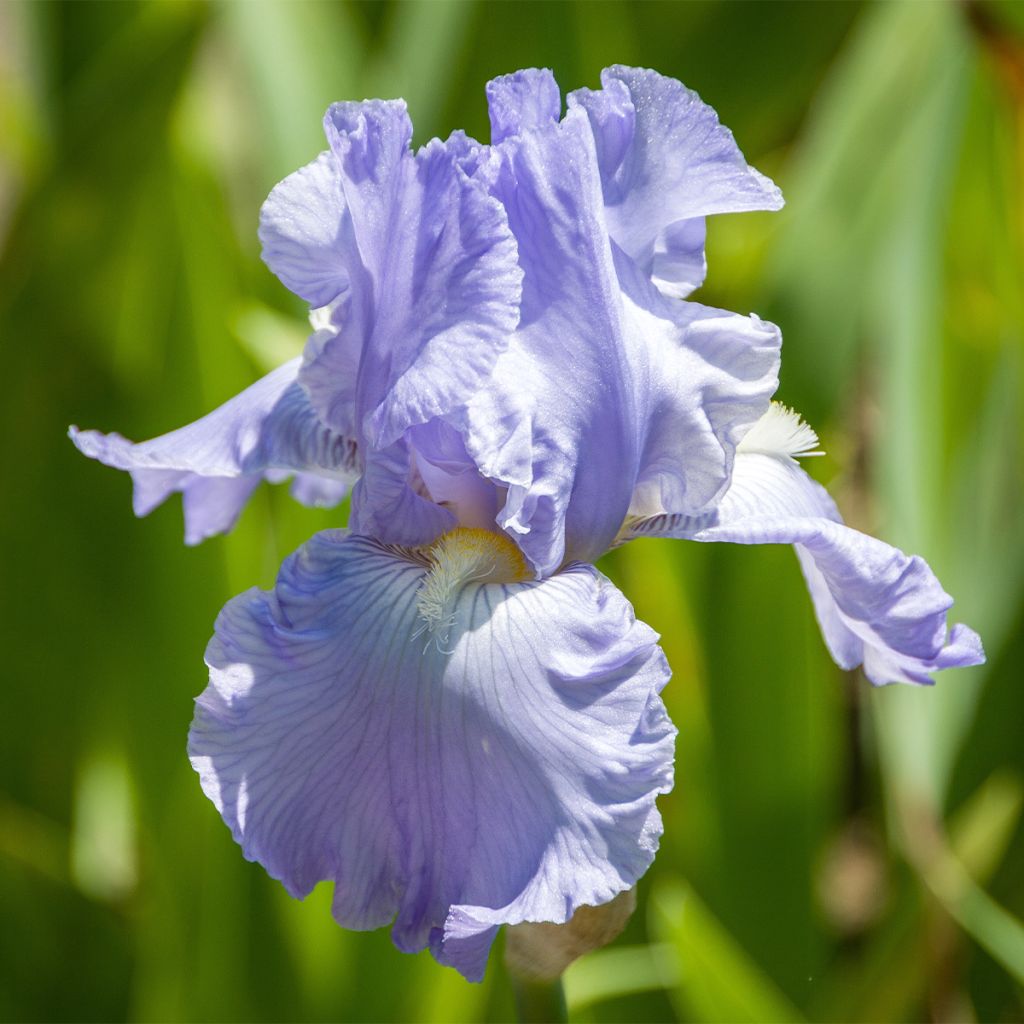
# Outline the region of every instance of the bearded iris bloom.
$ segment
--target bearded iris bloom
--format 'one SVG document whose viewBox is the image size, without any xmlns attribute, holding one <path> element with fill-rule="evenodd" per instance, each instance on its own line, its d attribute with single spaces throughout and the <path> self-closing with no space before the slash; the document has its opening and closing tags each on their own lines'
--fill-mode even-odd
<svg viewBox="0 0 1024 1024">
<path fill-rule="evenodd" d="M 653 631 L 636 621 L 626 598 L 590 564 L 611 547 L 644 536 L 795 546 L 828 647 L 840 666 L 862 666 L 872 683 L 928 683 L 936 670 L 983 660 L 979 638 L 965 626 L 946 627 L 950 601 L 925 563 L 844 526 L 829 496 L 799 466 L 818 441 L 797 415 L 774 403 L 782 339 L 776 326 L 688 300 L 703 279 L 706 216 L 781 206 L 779 189 L 748 165 L 712 110 L 678 83 L 646 70 L 612 67 L 598 89 L 570 93 L 566 113 L 551 73 L 527 70 L 489 83 L 492 142 L 484 146 L 460 133 L 412 151 L 410 122 L 402 101 L 335 104 L 324 117 L 329 150 L 274 188 L 262 211 L 260 233 L 265 261 L 286 286 L 310 304 L 314 329 L 305 352 L 196 424 L 137 446 L 116 435 L 71 431 L 82 452 L 132 474 L 139 515 L 180 490 L 191 543 L 231 526 L 256 485 L 291 477 L 294 496 L 307 503 L 336 504 L 352 486 L 350 529 L 321 532 L 285 561 L 273 591 L 250 590 L 225 606 L 206 654 L 211 683 L 199 698 L 189 742 L 191 763 L 243 851 L 300 898 L 322 880 L 334 881 L 333 915 L 346 928 L 388 925 L 400 950 L 423 949 L 479 980 L 498 927 L 528 921 L 565 922 L 580 905 L 601 905 L 635 884 L 652 861 L 662 829 L 655 798 L 671 788 L 674 730 L 659 695 L 670 674 Z"/>
</svg>

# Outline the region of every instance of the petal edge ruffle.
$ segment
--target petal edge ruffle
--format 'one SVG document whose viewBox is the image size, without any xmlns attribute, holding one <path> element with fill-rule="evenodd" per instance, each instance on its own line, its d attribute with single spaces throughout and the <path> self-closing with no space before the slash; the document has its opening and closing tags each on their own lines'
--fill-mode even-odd
<svg viewBox="0 0 1024 1024">
<path fill-rule="evenodd" d="M 706 267 L 704 252 L 705 217 L 711 214 L 779 209 L 783 204 L 781 192 L 770 180 L 747 164 L 729 129 L 721 125 L 715 111 L 680 82 L 647 69 L 615 65 L 601 72 L 602 90 L 581 89 L 569 94 L 569 106 L 586 110 L 598 149 L 609 231 L 616 242 L 665 294 L 681 299 L 702 283 Z"/>
<path fill-rule="evenodd" d="M 328 429 L 320 422 L 297 378 L 300 360 L 296 359 L 276 369 L 217 409 L 193 423 L 155 439 L 135 444 L 119 435 L 69 428 L 69 437 L 83 454 L 114 468 L 129 472 L 133 480 L 133 507 L 137 516 L 145 516 L 175 492 L 183 493 L 187 544 L 196 544 L 210 536 L 230 530 L 251 494 L 263 479 L 276 483 L 295 475 L 291 494 L 304 505 L 332 505 L 340 502 L 359 473 L 360 454 L 354 441 Z"/>
<path fill-rule="evenodd" d="M 437 957 L 476 981 L 482 976 L 492 929 L 507 921 L 566 919 L 579 904 L 603 902 L 633 885 L 652 860 L 660 830 L 654 798 L 671 787 L 674 731 L 658 695 L 669 674 L 652 630 L 635 620 L 623 596 L 591 567 L 578 565 L 543 583 L 466 585 L 445 641 L 417 639 L 416 592 L 428 567 L 420 557 L 336 530 L 317 536 L 285 562 L 274 592 L 249 591 L 225 606 L 207 654 L 212 681 L 198 701 L 188 749 L 205 791 L 218 807 L 244 852 L 301 898 L 321 879 L 335 880 L 334 914 L 342 926 L 376 928 L 394 917 L 393 939 L 406 952 L 430 946 Z"/>
<path fill-rule="evenodd" d="M 844 525 L 830 496 L 792 460 L 764 454 L 740 453 L 736 459 L 731 486 L 716 509 L 698 517 L 655 515 L 629 525 L 626 537 L 661 536 L 745 544 L 782 543 L 795 545 L 827 646 L 839 666 L 847 670 L 862 665 L 865 675 L 875 686 L 898 682 L 926 685 L 933 683 L 932 674 L 945 668 L 978 665 L 985 660 L 978 634 L 959 623 L 949 630 L 946 617 L 952 602 L 925 561 Z"/>
</svg>

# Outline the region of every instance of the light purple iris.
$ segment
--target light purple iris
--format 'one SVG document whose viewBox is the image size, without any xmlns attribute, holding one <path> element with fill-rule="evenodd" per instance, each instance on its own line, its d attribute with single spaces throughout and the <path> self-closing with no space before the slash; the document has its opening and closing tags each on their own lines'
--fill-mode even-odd
<svg viewBox="0 0 1024 1024">
<path fill-rule="evenodd" d="M 227 603 L 207 652 L 211 683 L 199 698 L 188 749 L 204 787 L 244 850 L 299 898 L 331 879 L 338 923 L 357 930 L 392 924 L 393 941 L 406 952 L 429 946 L 438 959 L 479 980 L 498 926 L 526 921 L 566 921 L 579 906 L 601 904 L 634 885 L 653 859 L 662 827 L 654 799 L 671 788 L 674 730 L 658 694 L 670 675 L 653 631 L 635 620 L 627 600 L 590 563 L 612 546 L 640 536 L 795 545 L 829 649 L 842 667 L 862 666 L 873 683 L 928 682 L 934 670 L 983 660 L 979 637 L 962 625 L 947 631 L 948 598 L 925 563 L 844 526 L 828 496 L 796 463 L 817 441 L 796 415 L 771 401 L 778 384 L 780 334 L 772 324 L 682 300 L 703 281 L 706 215 L 781 207 L 779 189 L 748 165 L 712 110 L 677 82 L 645 70 L 614 67 L 603 73 L 601 90 L 570 93 L 566 114 L 550 72 L 525 71 L 490 82 L 491 146 L 457 134 L 412 152 L 410 121 L 402 101 L 336 104 L 324 118 L 330 150 L 275 187 L 263 209 L 260 231 L 265 260 L 286 286 L 311 304 L 315 328 L 303 358 L 283 366 L 202 421 L 139 446 L 114 435 L 71 432 L 82 452 L 132 474 L 139 515 L 181 490 L 189 542 L 230 527 L 259 480 L 292 477 L 295 496 L 309 503 L 336 503 L 354 481 L 350 529 L 318 534 L 284 563 L 274 591 L 252 590 Z"/>
</svg>

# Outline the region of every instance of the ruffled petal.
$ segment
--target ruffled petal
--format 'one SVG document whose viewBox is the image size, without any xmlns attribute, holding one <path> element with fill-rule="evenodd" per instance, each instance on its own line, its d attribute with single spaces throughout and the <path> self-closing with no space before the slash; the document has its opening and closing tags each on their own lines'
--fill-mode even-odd
<svg viewBox="0 0 1024 1024">
<path fill-rule="evenodd" d="M 359 436 L 356 393 L 361 355 L 361 344 L 357 333 L 352 331 L 341 333 L 339 325 L 349 322 L 351 301 L 349 293 L 345 292 L 326 310 L 320 311 L 327 323 L 308 337 L 302 359 L 303 367 L 299 372 L 301 382 L 319 416 L 337 432 L 355 438 Z"/>
<path fill-rule="evenodd" d="M 702 282 L 704 275 L 704 217 L 718 213 L 779 209 L 783 204 L 781 193 L 771 181 L 747 165 L 730 131 L 720 124 L 715 111 L 677 81 L 646 69 L 614 66 L 602 72 L 602 90 L 582 89 L 569 94 L 569 106 L 586 109 L 597 144 L 609 231 L 616 242 L 666 294 L 682 298 Z"/>
<path fill-rule="evenodd" d="M 540 575 L 551 574 L 567 559 L 594 560 L 611 545 L 639 487 L 662 490 L 671 510 L 693 512 L 715 500 L 727 484 L 735 438 L 764 412 L 777 381 L 779 336 L 776 328 L 757 320 L 666 300 L 607 237 L 593 136 L 583 111 L 576 109 L 560 122 L 508 138 L 492 154 L 492 191 L 506 206 L 524 271 L 521 325 L 485 388 L 472 399 L 460 424 L 467 449 L 483 475 L 508 489 L 498 523 L 514 535 Z"/>
<path fill-rule="evenodd" d="M 403 101 L 370 101 L 332 105 L 324 119 L 331 151 L 278 186 L 266 204 L 261 227 L 265 258 L 286 284 L 314 303 L 330 303 L 329 324 L 308 341 L 300 379 L 321 419 L 335 431 L 354 438 L 366 454 L 368 471 L 359 489 L 357 520 L 377 523 L 381 540 L 410 544 L 409 517 L 394 510 L 423 507 L 423 498 L 408 483 L 415 473 L 402 438 L 408 430 L 461 405 L 482 386 L 518 322 L 521 275 L 504 209 L 464 168 L 480 160 L 480 149 L 460 134 L 446 144 L 435 140 L 414 155 L 409 147 L 412 127 Z M 433 521 L 446 518 L 435 509 Z"/>
<path fill-rule="evenodd" d="M 492 190 L 507 209 L 524 273 L 520 326 L 484 390 L 472 397 L 461 425 L 466 447 L 484 476 L 509 489 L 498 523 L 514 535 L 540 574 L 554 572 L 566 557 L 566 519 L 574 496 L 581 521 L 581 545 L 568 556 L 591 561 L 606 548 L 627 508 L 640 457 L 636 404 L 645 384 L 633 364 L 623 331 L 621 302 L 601 213 L 600 187 L 586 118 L 572 114 L 562 122 L 509 138 L 492 154 Z"/>
<path fill-rule="evenodd" d="M 359 454 L 353 441 L 328 429 L 319 420 L 297 378 L 300 360 L 296 359 L 278 368 L 207 416 L 187 426 L 147 442 L 134 444 L 119 435 L 69 429 L 70 438 L 85 455 L 131 474 L 134 486 L 133 505 L 136 515 L 145 516 L 174 492 L 182 492 L 186 524 L 186 543 L 195 544 L 212 535 L 229 530 L 261 479 L 277 482 L 299 473 L 291 492 L 301 502 L 314 505 L 338 504 L 359 472 Z"/>
<path fill-rule="evenodd" d="M 263 260 L 286 287 L 315 307 L 327 306 L 348 288 L 349 268 L 354 256 L 350 221 L 347 214 L 340 169 L 332 153 L 326 151 L 311 163 L 290 175 L 273 189 L 261 209 L 258 235 L 261 243 Z"/>
<path fill-rule="evenodd" d="M 694 516 L 712 506 L 726 492 L 738 443 L 764 414 L 778 386 L 782 334 L 776 326 L 754 315 L 744 316 L 692 302 L 683 303 L 664 297 L 618 249 L 615 260 L 630 334 L 642 342 L 649 365 L 644 406 L 647 419 L 641 465 L 631 500 L 631 513 L 655 509 Z"/>
<path fill-rule="evenodd" d="M 428 543 L 456 525 L 456 518 L 450 510 L 442 506 L 429 495 L 412 462 L 409 446 L 404 439 L 382 450 L 371 450 L 367 455 L 363 474 L 353 490 L 350 524 L 352 531 L 385 540 L 389 543 L 414 546 Z"/>
<path fill-rule="evenodd" d="M 654 797 L 671 787 L 674 731 L 658 695 L 669 675 L 654 632 L 635 620 L 626 599 L 592 567 L 580 565 L 544 582 L 464 584 L 443 636 L 424 637 L 416 598 L 430 567 L 423 556 L 336 531 L 319 534 L 285 563 L 274 592 L 249 591 L 224 607 L 207 653 L 211 684 L 198 700 L 189 754 L 203 785 L 249 859 L 257 861 L 301 899 L 321 880 L 335 881 L 333 914 L 344 927 L 369 930 L 393 921 L 392 939 L 405 952 L 425 948 L 475 981 L 481 977 L 495 927 L 527 920 L 565 921 L 579 905 L 603 903 L 634 884 L 652 860 L 661 830 Z"/>
<path fill-rule="evenodd" d="M 459 433 L 443 420 L 433 420 L 427 424 L 413 429 L 409 434 L 410 443 L 414 451 L 417 474 L 433 501 L 449 509 L 461 526 L 493 530 L 501 506 L 505 497 L 504 491 L 482 476 L 471 458 Z"/>
<path fill-rule="evenodd" d="M 335 313 L 338 337 L 322 339 L 309 351 L 301 376 L 325 422 L 344 430 L 352 411 L 347 396 L 340 409 L 332 399 L 334 381 L 350 382 L 354 363 L 356 373 L 354 399 L 357 438 L 373 448 L 387 448 L 410 427 L 442 414 L 465 400 L 486 378 L 516 323 L 521 274 L 517 266 L 515 245 L 501 206 L 458 166 L 466 147 L 460 142 L 450 148 L 436 139 L 413 156 L 408 146 L 412 130 L 403 102 L 368 102 L 334 104 L 326 114 L 325 127 L 339 171 L 345 202 L 346 238 L 350 237 L 347 299 Z M 309 203 L 320 203 L 320 193 L 310 192 Z"/>
<path fill-rule="evenodd" d="M 952 603 L 924 559 L 909 556 L 886 543 L 844 526 L 830 496 L 791 459 L 750 452 L 737 455 L 731 484 L 717 509 L 700 517 L 655 516 L 630 524 L 628 537 L 652 535 L 746 544 L 785 543 L 795 544 L 829 651 L 840 666 L 848 670 L 862 664 L 867 678 L 876 685 L 898 682 L 932 684 L 931 674 L 944 668 L 981 664 L 985 658 L 978 635 L 962 624 L 948 630 L 946 616 Z"/>
<path fill-rule="evenodd" d="M 561 113 L 561 100 L 559 88 L 551 71 L 547 69 L 525 69 L 497 78 L 488 83 L 486 89 L 491 127 L 492 143 L 496 144 L 511 135 L 557 122 Z"/>
</svg>

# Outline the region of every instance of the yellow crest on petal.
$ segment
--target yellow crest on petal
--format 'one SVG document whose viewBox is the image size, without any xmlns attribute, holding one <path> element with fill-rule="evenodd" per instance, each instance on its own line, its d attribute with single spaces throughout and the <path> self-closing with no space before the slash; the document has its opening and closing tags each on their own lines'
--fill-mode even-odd
<svg viewBox="0 0 1024 1024">
<path fill-rule="evenodd" d="M 443 535 L 424 552 L 431 566 L 416 595 L 417 609 L 425 630 L 435 635 L 446 630 L 454 623 L 454 603 L 462 588 L 469 583 L 509 583 L 527 581 L 532 575 L 520 550 L 506 534 L 478 528 L 458 528 Z"/>
</svg>

